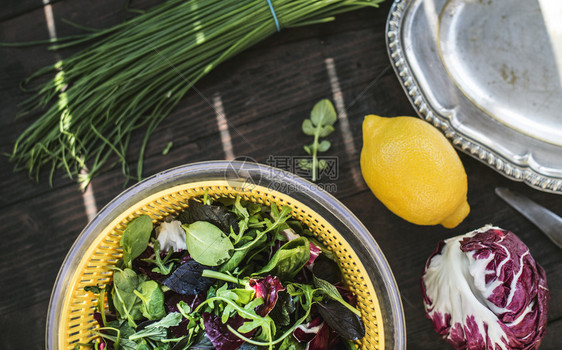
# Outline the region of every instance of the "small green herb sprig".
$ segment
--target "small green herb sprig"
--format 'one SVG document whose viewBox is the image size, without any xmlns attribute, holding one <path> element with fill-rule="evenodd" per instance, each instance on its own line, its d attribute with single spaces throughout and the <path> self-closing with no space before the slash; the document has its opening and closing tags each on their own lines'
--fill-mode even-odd
<svg viewBox="0 0 562 350">
<path fill-rule="evenodd" d="M 311 112 L 310 118 L 303 121 L 302 130 L 306 135 L 314 136 L 314 140 L 312 144 L 304 146 L 305 151 L 312 156 L 312 162 L 305 159 L 301 159 L 298 164 L 303 170 L 312 170 L 312 182 L 316 181 L 318 177 L 318 169 L 322 170 L 326 168 L 327 164 L 325 160 L 318 160 L 318 152 L 326 152 L 331 146 L 331 142 L 327 140 L 320 140 L 321 136 L 323 138 L 328 136 L 335 130 L 333 125 L 337 120 L 337 115 L 332 103 L 328 99 L 323 99 L 314 106 Z"/>
</svg>

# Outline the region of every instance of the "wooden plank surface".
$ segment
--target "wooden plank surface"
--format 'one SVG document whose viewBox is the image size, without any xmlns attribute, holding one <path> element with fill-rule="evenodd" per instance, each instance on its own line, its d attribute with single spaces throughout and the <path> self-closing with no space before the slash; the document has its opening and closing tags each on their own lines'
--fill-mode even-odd
<svg viewBox="0 0 562 350">
<path fill-rule="evenodd" d="M 472 211 L 465 221 L 453 230 L 409 224 L 388 211 L 370 192 L 358 175 L 362 117 L 371 113 L 390 116 L 415 114 L 390 66 L 385 46 L 384 29 L 390 1 L 376 9 L 367 9 L 339 16 L 335 22 L 283 31 L 222 65 L 197 84 L 198 92 L 190 92 L 157 130 L 150 142 L 143 176 L 147 176 L 177 165 L 198 161 L 226 158 L 212 102 L 220 99 L 227 121 L 234 155 L 251 157 L 264 164 L 270 156 L 304 156 L 302 145 L 310 141 L 301 133 L 300 125 L 316 101 L 322 98 L 334 99 L 334 93 L 341 94 L 353 139 L 347 143 L 340 125 L 329 138 L 333 145 L 329 153 L 341 160 L 333 194 L 352 210 L 371 232 L 386 255 L 400 289 L 406 317 L 409 349 L 451 349 L 432 329 L 431 322 L 425 318 L 419 287 L 419 279 L 425 262 L 440 240 L 492 223 L 514 231 L 529 246 L 534 257 L 546 269 L 552 296 L 547 333 L 541 349 L 562 349 L 562 253 L 531 224 L 500 200 L 493 192 L 495 186 L 506 186 L 517 190 L 562 215 L 562 196 L 538 191 L 511 181 L 469 156 L 460 154 L 470 182 L 468 198 Z M 83 195 L 76 183 L 59 174 L 51 188 L 44 177 L 38 185 L 22 173 L 14 173 L 6 157 L 1 157 L 0 223 L 3 241 L 1 245 L 0 274 L 3 278 L 0 296 L 0 342 L 2 349 L 44 349 L 45 318 L 52 286 L 66 253 L 88 220 Z M 17 104 L 30 96 L 19 91 L 18 83 L 37 69 L 56 60 L 56 55 L 42 46 L 23 48 L 0 48 L 0 152 L 9 153 L 16 137 L 31 121 L 31 116 L 16 120 Z M 76 34 L 77 30 L 60 22 L 64 18 L 102 29 L 132 16 L 124 9 L 125 1 L 62 0 L 51 2 L 58 33 L 62 35 Z M 0 41 L 36 40 L 48 38 L 43 1 L 9 1 L 0 11 Z M 113 169 L 94 180 L 91 187 L 97 208 L 101 208 L 124 189 L 124 181 L 119 169 Z M 141 139 L 140 133 L 133 139 L 130 161 L 132 167 L 138 159 L 135 150 Z M 133 5 L 144 8 L 158 1 L 136 1 Z M 171 140 L 174 146 L 165 157 L 161 152 Z"/>
</svg>

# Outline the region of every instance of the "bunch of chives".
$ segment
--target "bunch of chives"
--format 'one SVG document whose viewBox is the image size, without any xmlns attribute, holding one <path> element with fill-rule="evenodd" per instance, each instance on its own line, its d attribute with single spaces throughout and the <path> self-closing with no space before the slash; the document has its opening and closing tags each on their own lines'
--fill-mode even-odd
<svg viewBox="0 0 562 350">
<path fill-rule="evenodd" d="M 125 175 L 130 176 L 125 155 L 133 132 L 141 129 L 145 134 L 139 153 L 136 178 L 141 179 L 144 154 L 151 133 L 195 83 L 222 62 L 273 34 L 278 30 L 275 18 L 282 29 L 330 21 L 337 14 L 368 6 L 377 6 L 380 0 L 169 0 L 122 24 L 54 45 L 51 49 L 59 49 L 89 42 L 91 45 L 75 54 L 37 72 L 27 79 L 25 83 L 50 72 L 54 77 L 38 88 L 37 93 L 23 104 L 23 113 L 39 109 L 42 113 L 17 139 L 10 157 L 16 171 L 25 169 L 38 180 L 41 169 L 48 168 L 52 179 L 56 169 L 63 168 L 71 178 L 77 178 L 84 186 L 102 170 L 117 165 L 107 163 L 114 154 Z"/>
</svg>

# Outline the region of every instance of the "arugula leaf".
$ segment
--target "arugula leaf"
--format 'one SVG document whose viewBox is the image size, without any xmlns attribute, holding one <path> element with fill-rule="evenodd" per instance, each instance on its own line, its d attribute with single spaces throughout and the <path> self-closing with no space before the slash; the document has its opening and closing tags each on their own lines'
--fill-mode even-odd
<svg viewBox="0 0 562 350">
<path fill-rule="evenodd" d="M 164 276 L 170 274 L 173 267 L 173 262 L 166 265 L 170 259 L 172 255 L 173 251 L 171 248 L 165 258 L 162 260 L 160 256 L 161 250 L 160 246 L 160 242 L 156 239 L 152 239 L 154 247 L 154 251 L 155 259 L 142 259 L 142 261 L 154 264 L 157 266 L 152 269 L 152 272 L 158 273 Z"/>
<path fill-rule="evenodd" d="M 314 302 L 314 290 L 310 285 L 302 284 L 292 283 L 287 285 L 287 290 L 291 296 L 300 298 L 300 304 L 304 311 L 304 313 L 292 326 L 285 330 L 285 332 L 275 339 L 271 338 L 274 332 L 267 332 L 266 334 L 262 334 L 259 339 L 269 338 L 267 342 L 263 342 L 247 338 L 235 329 L 227 325 L 227 328 L 238 337 L 253 345 L 262 346 L 267 346 L 271 349 L 273 345 L 283 342 L 285 338 L 291 336 L 294 330 L 309 317 L 312 306 Z M 274 327 L 274 321 L 268 316 L 264 319 L 269 319 L 270 324 Z M 252 319 L 255 317 L 249 317 Z"/>
<path fill-rule="evenodd" d="M 249 251 L 248 249 L 244 250 L 236 250 L 230 259 L 220 267 L 219 271 L 224 272 L 232 272 L 244 259 Z"/>
<path fill-rule="evenodd" d="M 178 312 L 174 312 L 167 315 L 159 321 L 148 325 L 143 329 L 130 336 L 129 335 L 129 340 L 133 340 L 143 338 L 148 338 L 152 340 L 158 341 L 167 338 L 167 329 L 170 327 L 177 326 L 181 322 L 182 318 L 182 314 Z"/>
<path fill-rule="evenodd" d="M 225 262 L 230 258 L 234 251 L 234 246 L 228 237 L 217 226 L 205 221 L 197 221 L 191 224 L 181 226 L 185 229 L 187 236 L 186 242 L 188 251 L 192 258 L 201 264 L 209 266 L 218 266 Z"/>
<path fill-rule="evenodd" d="M 235 302 L 240 305 L 245 305 L 249 303 L 253 300 L 255 292 L 251 289 L 238 288 L 228 289 L 222 289 L 222 287 L 217 290 L 216 295 L 222 297 L 229 299 Z M 227 287 L 229 286 L 225 283 L 223 287 Z"/>
<path fill-rule="evenodd" d="M 318 161 L 317 156 L 318 152 L 326 152 L 331 146 L 330 141 L 326 140 L 319 141 L 319 137 L 326 137 L 334 131 L 333 125 L 337 120 L 336 112 L 331 102 L 327 99 L 323 99 L 316 104 L 312 109 L 310 119 L 304 119 L 302 126 L 302 131 L 307 135 L 314 136 L 314 142 L 310 145 L 305 145 L 304 148 L 307 153 L 312 156 L 312 163 L 302 158 L 298 164 L 304 170 L 312 170 L 312 181 L 317 181 L 317 169 L 325 169 L 327 165 L 325 161 L 323 160 Z"/>
<path fill-rule="evenodd" d="M 275 204 L 276 203 L 271 203 L 271 211 L 270 215 L 275 220 L 272 222 L 269 220 L 265 219 L 266 225 L 266 230 L 259 232 L 257 236 L 248 243 L 241 247 L 234 249 L 237 251 L 246 250 L 252 247 L 256 244 L 262 242 L 261 239 L 268 233 L 273 231 L 275 232 L 279 230 L 291 216 L 292 209 L 288 206 L 283 206 L 280 211 Z"/>
<path fill-rule="evenodd" d="M 152 219 L 147 215 L 142 215 L 132 220 L 127 226 L 122 235 L 120 243 L 123 250 L 123 261 L 125 266 L 131 268 L 133 260 L 146 250 L 153 228 Z"/>
<path fill-rule="evenodd" d="M 258 328 L 261 328 L 262 332 L 261 334 L 275 334 L 275 324 L 267 316 L 262 319 L 257 318 L 246 322 L 237 329 L 238 332 L 243 333 L 247 333 L 252 331 Z"/>
<path fill-rule="evenodd" d="M 308 239 L 305 237 L 300 237 L 286 243 L 278 249 L 271 259 L 268 264 L 258 271 L 252 274 L 253 276 L 257 276 L 269 273 L 276 276 L 283 281 L 291 281 L 297 273 L 304 267 L 310 256 L 310 247 Z"/>
<path fill-rule="evenodd" d="M 307 344 L 298 342 L 294 337 L 286 337 L 282 343 L 281 344 L 278 350 L 305 350 Z"/>
<path fill-rule="evenodd" d="M 324 294 L 328 296 L 334 300 L 339 302 L 350 311 L 356 315 L 360 317 L 362 315 L 359 311 L 344 300 L 339 292 L 336 287 L 329 282 L 321 279 L 314 275 L 313 276 L 313 280 L 314 286 L 321 290 Z"/>
<path fill-rule="evenodd" d="M 238 243 L 238 242 L 248 228 L 249 226 L 250 215 L 247 209 L 241 205 L 241 197 L 237 196 L 233 206 L 233 212 L 237 215 L 240 220 L 238 223 L 238 227 L 239 227 L 234 244 Z M 232 226 L 231 228 L 232 232 L 233 230 Z"/>
<path fill-rule="evenodd" d="M 174 312 L 169 314 L 164 317 L 159 321 L 151 324 L 146 327 L 145 328 L 145 329 L 150 328 L 154 328 L 158 327 L 163 328 L 168 328 L 173 326 L 177 326 L 181 320 L 182 317 L 180 313 L 176 312 Z"/>
<path fill-rule="evenodd" d="M 268 230 L 270 230 L 278 228 L 288 220 L 291 216 L 292 209 L 288 206 L 283 206 L 280 211 L 274 202 L 271 205 L 271 210 L 270 214 L 274 221 L 268 228 Z"/>
</svg>

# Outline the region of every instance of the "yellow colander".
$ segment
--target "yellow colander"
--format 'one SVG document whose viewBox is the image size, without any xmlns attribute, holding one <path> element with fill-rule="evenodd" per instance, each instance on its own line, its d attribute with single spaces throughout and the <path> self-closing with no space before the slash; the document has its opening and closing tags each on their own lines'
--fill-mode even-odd
<svg viewBox="0 0 562 350">
<path fill-rule="evenodd" d="M 110 283 L 112 275 L 110 267 L 121 257 L 120 238 L 127 223 L 139 215 L 148 214 L 156 223 L 186 207 L 189 198 L 201 196 L 206 192 L 214 198 L 240 196 L 245 200 L 266 204 L 286 205 L 292 207 L 292 216 L 307 225 L 316 237 L 330 249 L 337 258 L 345 283 L 358 297 L 358 306 L 365 324 L 366 334 L 358 343 L 360 349 L 405 349 L 405 332 L 403 311 L 395 281 L 384 257 L 377 244 L 353 214 L 333 197 L 316 186 L 285 171 L 254 163 L 240 162 L 212 161 L 192 164 L 172 169 L 149 178 L 123 192 L 105 207 L 82 232 L 68 254 L 59 273 L 51 298 L 47 320 L 46 339 L 47 349 L 73 349 L 77 343 L 88 343 L 92 338 L 92 330 L 98 326 L 92 316 L 97 304 L 96 295 L 83 291 L 86 286 L 104 285 Z"/>
</svg>

